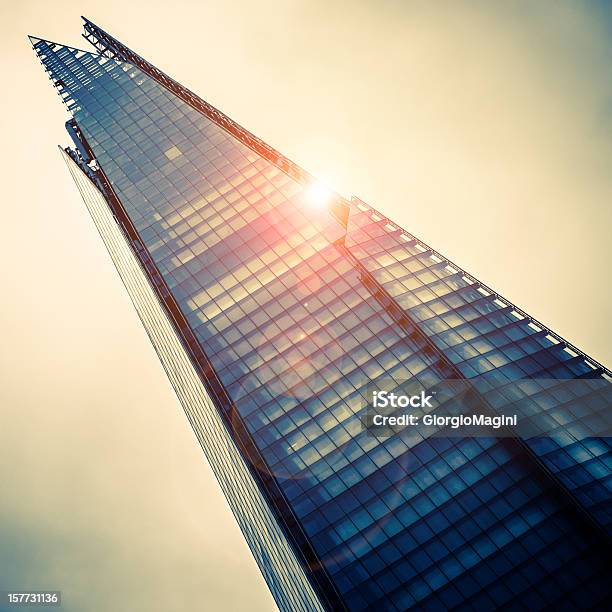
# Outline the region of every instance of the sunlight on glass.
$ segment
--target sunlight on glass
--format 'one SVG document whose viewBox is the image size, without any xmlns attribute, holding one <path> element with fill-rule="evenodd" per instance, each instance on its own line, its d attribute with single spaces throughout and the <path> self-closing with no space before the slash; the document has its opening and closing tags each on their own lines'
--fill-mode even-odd
<svg viewBox="0 0 612 612">
<path fill-rule="evenodd" d="M 306 188 L 306 201 L 314 207 L 321 208 L 329 202 L 332 196 L 332 191 L 327 186 L 320 182 L 314 182 Z"/>
</svg>

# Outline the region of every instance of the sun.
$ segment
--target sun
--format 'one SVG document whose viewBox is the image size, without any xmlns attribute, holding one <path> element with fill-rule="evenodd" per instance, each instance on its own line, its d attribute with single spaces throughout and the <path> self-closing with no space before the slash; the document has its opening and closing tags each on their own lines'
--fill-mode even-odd
<svg viewBox="0 0 612 612">
<path fill-rule="evenodd" d="M 322 208 L 331 200 L 333 193 L 326 185 L 318 181 L 316 181 L 307 186 L 305 194 L 307 202 L 312 206 L 316 208 Z"/>
</svg>

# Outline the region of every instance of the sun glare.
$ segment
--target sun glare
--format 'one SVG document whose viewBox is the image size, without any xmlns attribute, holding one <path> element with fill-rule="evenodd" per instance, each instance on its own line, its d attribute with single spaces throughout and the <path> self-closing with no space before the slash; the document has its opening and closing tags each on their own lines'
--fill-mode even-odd
<svg viewBox="0 0 612 612">
<path fill-rule="evenodd" d="M 331 198 L 332 192 L 327 186 L 322 183 L 317 181 L 308 186 L 306 190 L 306 198 L 309 204 L 317 208 L 321 208 L 327 204 Z"/>
</svg>

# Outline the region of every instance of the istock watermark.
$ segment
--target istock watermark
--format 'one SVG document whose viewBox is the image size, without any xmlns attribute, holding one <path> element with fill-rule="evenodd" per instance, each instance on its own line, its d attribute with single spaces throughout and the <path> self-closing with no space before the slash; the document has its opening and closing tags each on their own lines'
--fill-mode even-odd
<svg viewBox="0 0 612 612">
<path fill-rule="evenodd" d="M 612 437 L 612 384 L 606 379 L 525 379 L 510 381 L 484 377 L 474 379 L 429 381 L 426 386 L 417 379 L 398 381 L 388 378 L 371 382 L 367 388 L 367 401 L 360 413 L 362 425 L 368 433 L 377 437 L 387 437 L 395 435 L 408 435 L 414 439 L 432 437 L 519 437 L 524 439 L 562 435 L 570 435 L 577 440 L 593 437 Z"/>
<path fill-rule="evenodd" d="M 372 394 L 372 406 L 378 408 L 384 408 L 388 407 L 401 408 L 409 407 L 418 408 L 433 408 L 431 401 L 434 394 L 427 394 L 423 391 L 416 395 L 408 395 L 398 394 L 391 392 L 374 390 Z"/>
</svg>

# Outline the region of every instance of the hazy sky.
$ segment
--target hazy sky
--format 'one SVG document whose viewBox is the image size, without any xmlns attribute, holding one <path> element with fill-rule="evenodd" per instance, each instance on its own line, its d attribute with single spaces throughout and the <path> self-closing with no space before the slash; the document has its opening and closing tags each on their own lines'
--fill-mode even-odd
<svg viewBox="0 0 612 612">
<path fill-rule="evenodd" d="M 610 260 L 612 128 L 612 4 L 604 2 L 513 2 L 307 1 L 199 2 L 25 1 L 0 3 L 2 168 L 2 283 L 0 363 L 0 588 L 62 589 L 67 611 L 270 610 L 275 606 L 210 472 L 128 298 L 55 146 L 69 143 L 63 128 L 66 114 L 27 41 L 27 33 L 82 47 L 81 12 L 344 194 L 360 196 L 597 359 L 610 363 Z"/>
</svg>

